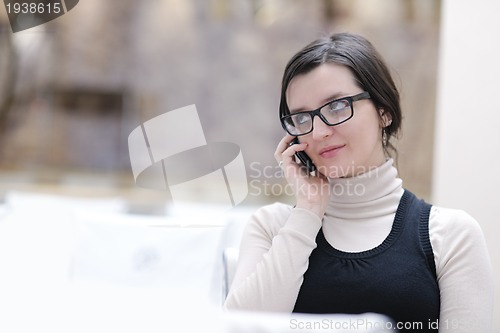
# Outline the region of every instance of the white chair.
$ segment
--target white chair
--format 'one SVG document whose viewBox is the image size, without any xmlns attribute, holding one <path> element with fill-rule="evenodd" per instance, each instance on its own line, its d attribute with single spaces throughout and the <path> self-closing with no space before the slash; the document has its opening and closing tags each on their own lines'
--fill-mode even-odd
<svg viewBox="0 0 500 333">
<path fill-rule="evenodd" d="M 239 248 L 229 247 L 223 250 L 223 268 L 224 272 L 223 281 L 223 290 L 224 300 L 227 296 L 230 288 L 236 271 L 238 260 L 239 252 Z"/>
</svg>

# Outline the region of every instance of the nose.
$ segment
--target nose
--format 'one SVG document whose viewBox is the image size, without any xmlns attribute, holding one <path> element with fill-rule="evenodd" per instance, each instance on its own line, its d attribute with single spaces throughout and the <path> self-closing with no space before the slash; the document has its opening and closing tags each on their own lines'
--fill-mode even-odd
<svg viewBox="0 0 500 333">
<path fill-rule="evenodd" d="M 315 140 L 320 140 L 333 134 L 334 130 L 334 126 L 330 126 L 323 122 L 319 116 L 315 116 L 313 121 L 313 125 L 312 138 Z"/>
</svg>

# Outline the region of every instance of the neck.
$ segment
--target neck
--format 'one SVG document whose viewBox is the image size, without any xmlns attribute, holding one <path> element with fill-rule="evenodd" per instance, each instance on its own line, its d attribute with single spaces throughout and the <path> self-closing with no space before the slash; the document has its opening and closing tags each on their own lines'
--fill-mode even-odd
<svg viewBox="0 0 500 333">
<path fill-rule="evenodd" d="M 332 194 L 323 221 L 323 228 L 326 239 L 333 246 L 340 250 L 351 252 L 358 252 L 373 248 L 381 243 L 389 234 L 400 199 L 404 192 L 401 179 L 397 178 L 397 171 L 393 165 L 393 160 L 389 159 L 380 166 L 354 177 L 329 180 Z"/>
<path fill-rule="evenodd" d="M 359 206 L 376 207 L 388 201 L 395 200 L 399 200 L 402 189 L 402 181 L 397 176 L 397 171 L 393 164 L 393 160 L 389 159 L 379 167 L 371 169 L 354 177 L 334 179 L 330 179 L 331 192 L 332 194 L 330 199 L 329 210 L 330 213 L 335 213 L 346 211 L 350 211 L 349 213 L 356 214 L 356 211 L 351 211 L 354 208 L 361 208 Z"/>
<path fill-rule="evenodd" d="M 396 187 L 401 187 L 401 181 L 397 176 L 397 171 L 393 165 L 393 160 L 389 159 L 383 163 L 378 167 L 371 168 L 367 170 L 360 171 L 357 176 L 352 177 L 331 179 L 330 184 L 333 190 L 332 201 L 341 202 L 356 202 L 369 201 L 375 199 L 380 196 L 385 192 L 393 190 Z"/>
</svg>

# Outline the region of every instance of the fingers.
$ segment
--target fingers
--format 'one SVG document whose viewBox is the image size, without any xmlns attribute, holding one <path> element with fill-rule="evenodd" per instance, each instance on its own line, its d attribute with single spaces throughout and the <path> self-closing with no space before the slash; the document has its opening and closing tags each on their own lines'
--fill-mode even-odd
<svg viewBox="0 0 500 333">
<path fill-rule="evenodd" d="M 309 176 L 308 172 L 304 168 L 304 167 L 297 162 L 294 155 L 298 152 L 307 149 L 307 143 L 290 144 L 295 137 L 287 135 L 280 141 L 277 148 L 275 153 L 275 157 L 277 161 L 279 166 L 285 171 L 285 178 L 293 177 L 292 178 L 299 176 Z"/>
<path fill-rule="evenodd" d="M 297 152 L 305 150 L 308 144 L 302 143 L 290 145 L 291 141 L 295 138 L 293 136 L 287 135 L 280 141 L 277 148 L 275 152 L 275 158 L 280 165 L 286 164 L 290 164 L 291 162 L 295 162 L 294 155 Z"/>
<path fill-rule="evenodd" d="M 282 160 L 282 155 L 284 151 L 288 148 L 291 142 L 291 141 L 295 138 L 287 134 L 284 138 L 282 138 L 278 144 L 277 148 L 274 155 L 276 160 L 278 161 L 278 162 Z"/>
<path fill-rule="evenodd" d="M 324 214 L 325 208 L 329 199 L 329 185 L 328 180 L 323 174 L 316 172 L 315 176 L 311 176 L 306 167 L 301 164 L 296 162 L 294 154 L 298 152 L 303 151 L 308 147 L 307 143 L 290 144 L 295 137 L 287 135 L 282 138 L 278 144 L 274 155 L 288 183 L 292 186 L 297 202 L 297 207 L 301 207 L 312 211 L 322 218 Z"/>
</svg>

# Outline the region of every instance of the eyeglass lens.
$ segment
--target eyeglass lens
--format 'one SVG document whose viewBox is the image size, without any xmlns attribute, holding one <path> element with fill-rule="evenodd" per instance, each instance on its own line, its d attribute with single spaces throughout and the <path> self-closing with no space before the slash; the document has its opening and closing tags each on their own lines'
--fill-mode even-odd
<svg viewBox="0 0 500 333">
<path fill-rule="evenodd" d="M 332 126 L 344 122 L 352 116 L 352 108 L 349 100 L 347 99 L 334 101 L 324 106 L 320 109 L 321 117 L 320 118 L 328 125 Z M 288 116 L 285 120 L 285 125 L 288 131 L 292 135 L 299 135 L 307 133 L 311 131 L 313 126 L 313 116 L 312 112 L 299 112 Z"/>
</svg>

